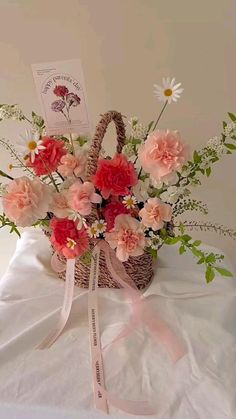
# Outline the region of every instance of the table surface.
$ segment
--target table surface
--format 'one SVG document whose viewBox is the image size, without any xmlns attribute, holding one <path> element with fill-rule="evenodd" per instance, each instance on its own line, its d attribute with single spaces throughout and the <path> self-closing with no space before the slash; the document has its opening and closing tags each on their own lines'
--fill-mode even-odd
<svg viewBox="0 0 236 419">
<path fill-rule="evenodd" d="M 191 255 L 186 254 L 180 257 L 176 245 L 161 249 L 154 280 L 144 294 L 153 310 L 160 314 L 184 342 L 188 350 L 188 354 L 174 365 L 160 342 L 154 341 L 147 331 L 141 327 L 128 337 L 105 351 L 104 356 L 106 387 L 114 394 L 121 398 L 133 400 L 149 400 L 156 410 L 155 418 L 168 419 L 236 419 L 236 279 L 216 277 L 212 284 L 206 285 L 201 265 L 196 265 Z M 94 411 L 87 320 L 87 291 L 76 288 L 71 315 L 65 330 L 57 342 L 48 350 L 41 351 L 33 349 L 55 324 L 62 304 L 64 285 L 50 269 L 50 249 L 46 238 L 38 231 L 29 229 L 24 232 L 6 273 L 0 281 L 0 417 L 7 419 L 48 418 L 52 419 L 93 418 L 108 417 Z M 109 343 L 119 332 L 130 316 L 130 307 L 121 290 L 100 289 L 99 294 L 99 311 L 102 344 Z M 110 412 L 114 417 L 131 418 L 135 416 L 123 414 L 110 405 Z M 227 259 L 225 264 L 231 268 Z"/>
</svg>

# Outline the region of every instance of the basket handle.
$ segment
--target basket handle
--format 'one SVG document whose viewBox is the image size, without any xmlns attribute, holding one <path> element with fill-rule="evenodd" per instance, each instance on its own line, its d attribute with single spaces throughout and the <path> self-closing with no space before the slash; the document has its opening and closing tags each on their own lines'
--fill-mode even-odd
<svg viewBox="0 0 236 419">
<path fill-rule="evenodd" d="M 101 150 L 102 142 L 106 132 L 108 125 L 112 120 L 115 124 L 117 135 L 117 153 L 121 153 L 123 147 L 125 143 L 125 125 L 122 116 L 119 112 L 115 111 L 109 111 L 103 115 L 97 126 L 90 150 L 89 151 L 87 163 L 87 167 L 86 180 L 90 180 L 91 176 L 96 173 L 99 156 Z"/>
</svg>

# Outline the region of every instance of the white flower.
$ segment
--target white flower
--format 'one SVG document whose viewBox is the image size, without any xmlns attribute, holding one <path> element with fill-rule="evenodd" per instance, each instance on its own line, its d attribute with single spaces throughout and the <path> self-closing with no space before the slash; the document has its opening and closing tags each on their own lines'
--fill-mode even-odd
<svg viewBox="0 0 236 419">
<path fill-rule="evenodd" d="M 76 222 L 77 222 L 77 229 L 79 230 L 83 228 L 83 227 L 87 228 L 88 227 L 86 221 L 87 220 L 83 217 L 77 212 L 71 209 L 69 209 L 68 212 L 68 219 L 73 221 Z"/>
<path fill-rule="evenodd" d="M 127 158 L 130 158 L 134 156 L 135 154 L 135 152 L 134 147 L 132 143 L 130 143 L 126 144 L 123 148 L 122 153 L 126 155 Z"/>
<path fill-rule="evenodd" d="M 132 191 L 138 203 L 139 202 L 144 202 L 149 198 L 148 191 L 150 181 L 149 178 L 145 178 L 145 180 L 139 180 L 137 184 L 132 188 Z"/>
<path fill-rule="evenodd" d="M 20 120 L 24 119 L 24 115 L 17 105 L 9 105 L 5 104 L 7 105 L 1 105 L 0 108 L 0 120 L 4 120 L 9 119 L 16 120 L 20 121 Z"/>
<path fill-rule="evenodd" d="M 200 165 L 201 169 L 205 170 L 206 169 L 210 167 L 211 163 L 211 157 L 209 156 L 204 155 L 203 154 L 201 163 Z"/>
<path fill-rule="evenodd" d="M 194 177 L 195 178 L 189 178 L 189 186 L 193 186 L 193 187 L 197 186 L 201 184 L 200 180 L 198 178 Z"/>
<path fill-rule="evenodd" d="M 91 238 L 98 238 L 100 234 L 103 234 L 106 230 L 107 222 L 106 224 L 105 220 L 99 219 L 101 220 L 96 220 L 88 229 L 88 233 Z"/>
<path fill-rule="evenodd" d="M 214 151 L 218 156 L 220 156 L 224 154 L 226 154 L 227 151 L 222 140 L 216 136 L 212 138 L 207 142 L 207 145 L 209 149 Z"/>
<path fill-rule="evenodd" d="M 173 172 L 165 176 L 163 176 L 160 180 L 156 180 L 151 177 L 150 178 L 152 184 L 156 189 L 162 188 L 163 184 L 167 185 L 165 186 L 170 186 L 174 185 L 178 182 L 179 178 L 179 177 L 176 172 Z"/>
<path fill-rule="evenodd" d="M 131 209 L 135 208 L 136 203 L 137 205 L 137 201 L 135 197 L 135 196 L 134 196 L 129 195 L 125 196 L 122 202 L 125 206 L 126 208 Z"/>
<path fill-rule="evenodd" d="M 180 196 L 183 192 L 184 191 L 180 188 L 176 186 L 171 186 L 167 188 L 167 190 L 160 195 L 161 200 L 167 203 L 172 204 L 176 203 L 178 200 Z"/>
<path fill-rule="evenodd" d="M 133 118 L 132 116 L 128 122 L 132 127 L 136 125 L 138 122 L 138 117 L 137 116 L 133 116 Z"/>
<path fill-rule="evenodd" d="M 191 167 L 188 167 L 184 166 L 180 173 L 181 173 L 181 176 L 185 178 L 186 178 L 190 175 L 191 171 Z"/>
<path fill-rule="evenodd" d="M 183 178 L 185 179 L 180 180 L 179 185 L 182 187 L 186 185 L 187 185 L 188 181 L 187 177 Z"/>
<path fill-rule="evenodd" d="M 30 155 L 30 159 L 32 163 L 35 161 L 35 154 L 39 154 L 39 150 L 42 150 L 46 148 L 42 145 L 42 141 L 40 140 L 40 136 L 38 132 L 33 132 L 29 130 L 25 130 L 25 135 L 20 135 L 20 139 L 16 143 L 19 150 L 24 156 L 29 155 Z"/>
<path fill-rule="evenodd" d="M 149 231 L 148 235 L 150 236 L 147 239 L 147 246 L 152 248 L 152 249 L 156 250 L 163 244 L 163 240 L 157 235 L 155 235 L 153 231 Z"/>
<path fill-rule="evenodd" d="M 147 137 L 148 131 L 148 127 L 140 123 L 138 123 L 132 127 L 131 133 L 131 137 L 141 140 L 145 139 Z"/>
<path fill-rule="evenodd" d="M 0 184 L 0 197 L 2 197 L 6 192 L 7 185 L 5 185 L 1 183 Z"/>
<path fill-rule="evenodd" d="M 66 246 L 71 249 L 73 250 L 75 247 L 77 243 L 73 239 L 69 238 L 67 238 L 67 242 Z"/>
<path fill-rule="evenodd" d="M 231 137 L 233 135 L 236 128 L 236 126 L 235 122 L 231 122 L 227 124 L 224 128 L 224 135 L 227 137 Z"/>
<path fill-rule="evenodd" d="M 175 84 L 175 78 L 170 79 L 169 77 L 167 78 L 163 78 L 162 82 L 163 84 L 162 86 L 154 84 L 154 93 L 157 97 L 159 101 L 165 102 L 167 101 L 169 105 L 172 101 L 175 102 L 179 99 L 180 95 L 183 91 L 183 88 L 180 87 L 182 83 L 179 83 Z"/>
</svg>

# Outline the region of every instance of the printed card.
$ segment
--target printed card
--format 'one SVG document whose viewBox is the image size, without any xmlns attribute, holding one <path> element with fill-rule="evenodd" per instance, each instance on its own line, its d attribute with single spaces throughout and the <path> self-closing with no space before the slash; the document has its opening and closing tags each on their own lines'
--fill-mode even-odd
<svg viewBox="0 0 236 419">
<path fill-rule="evenodd" d="M 81 63 L 79 59 L 45 63 L 32 64 L 32 69 L 37 91 L 41 105 L 44 119 L 46 124 L 47 134 L 52 135 L 59 135 L 69 133 L 77 133 L 81 135 L 85 135 L 90 133 L 90 127 L 87 102 L 85 85 Z"/>
</svg>

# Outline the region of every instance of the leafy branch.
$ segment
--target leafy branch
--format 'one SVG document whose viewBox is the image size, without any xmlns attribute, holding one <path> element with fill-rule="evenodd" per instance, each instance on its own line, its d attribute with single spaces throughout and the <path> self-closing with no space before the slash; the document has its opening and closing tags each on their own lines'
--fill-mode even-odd
<svg viewBox="0 0 236 419">
<path fill-rule="evenodd" d="M 216 273 L 218 273 L 223 276 L 228 277 L 233 277 L 232 273 L 226 269 L 218 266 L 217 264 L 221 262 L 224 258 L 224 255 L 221 254 L 209 253 L 203 251 L 198 248 L 202 242 L 199 240 L 193 240 L 192 237 L 186 234 L 182 234 L 174 237 L 167 237 L 165 240 L 165 244 L 169 245 L 180 244 L 179 251 L 179 255 L 183 255 L 188 249 L 198 260 L 197 264 L 205 265 L 205 277 L 207 283 L 211 282 L 214 278 Z"/>
<path fill-rule="evenodd" d="M 173 207 L 173 215 L 177 216 L 185 212 L 186 211 L 199 211 L 203 213 L 204 215 L 208 214 L 208 209 L 206 204 L 201 201 L 200 201 L 193 199 L 180 199 Z"/>
<path fill-rule="evenodd" d="M 179 228 L 182 226 L 181 225 L 185 228 L 190 231 L 196 230 L 205 231 L 209 231 L 217 233 L 221 235 L 230 237 L 231 239 L 236 240 L 236 231 L 223 225 L 215 223 L 210 222 L 194 221 L 190 221 L 186 220 L 188 221 L 183 221 L 179 224 L 178 225 L 174 225 L 174 228 Z"/>
<path fill-rule="evenodd" d="M 19 230 L 18 231 L 17 227 L 14 222 L 10 221 L 5 215 L 6 214 L 1 214 L 0 217 L 0 229 L 4 227 L 9 227 L 10 229 L 10 233 L 15 233 L 19 236 L 17 237 L 21 237 Z"/>
</svg>

